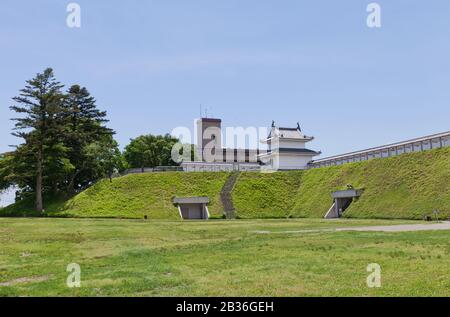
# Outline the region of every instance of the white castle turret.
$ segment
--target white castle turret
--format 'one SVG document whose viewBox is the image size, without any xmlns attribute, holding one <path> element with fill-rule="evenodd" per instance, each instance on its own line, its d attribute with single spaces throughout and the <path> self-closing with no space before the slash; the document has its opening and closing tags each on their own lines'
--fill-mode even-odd
<svg viewBox="0 0 450 317">
<path fill-rule="evenodd" d="M 321 154 L 321 152 L 314 151 L 306 148 L 305 144 L 313 140 L 315 138 L 304 135 L 298 123 L 297 124 L 297 128 L 290 128 L 276 127 L 274 122 L 272 122 L 272 127 L 268 136 L 262 143 L 267 143 L 267 153 L 259 155 L 259 159 L 264 163 L 267 169 L 276 170 L 299 170 L 308 168 L 308 164 L 312 161 L 313 157 Z"/>
</svg>

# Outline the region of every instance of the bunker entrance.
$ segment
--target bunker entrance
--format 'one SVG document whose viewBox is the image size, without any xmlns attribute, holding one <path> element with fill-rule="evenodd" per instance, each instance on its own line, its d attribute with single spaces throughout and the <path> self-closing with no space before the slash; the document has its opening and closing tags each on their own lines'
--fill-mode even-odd
<svg viewBox="0 0 450 317">
<path fill-rule="evenodd" d="M 333 203 L 331 207 L 328 211 L 325 216 L 326 219 L 340 218 L 348 207 L 350 206 L 352 202 L 360 197 L 362 193 L 362 190 L 358 190 L 354 189 L 350 187 L 350 188 L 346 190 L 338 191 L 332 193 Z"/>
<path fill-rule="evenodd" d="M 336 205 L 336 209 L 338 213 L 338 217 L 341 217 L 343 213 L 350 205 L 353 201 L 353 198 L 336 198 L 335 201 Z"/>
<path fill-rule="evenodd" d="M 179 208 L 178 209 L 181 219 L 186 220 L 201 220 L 201 219 L 205 220 L 209 218 L 209 213 L 207 205 L 209 204 L 209 197 L 187 197 L 185 198 L 174 198 L 173 201 L 174 205 Z"/>
</svg>

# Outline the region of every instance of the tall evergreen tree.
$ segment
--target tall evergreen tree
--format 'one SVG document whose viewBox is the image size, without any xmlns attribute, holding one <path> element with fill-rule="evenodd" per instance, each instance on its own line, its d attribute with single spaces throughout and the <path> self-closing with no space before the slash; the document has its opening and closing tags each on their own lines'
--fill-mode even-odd
<svg viewBox="0 0 450 317">
<path fill-rule="evenodd" d="M 92 163 L 90 159 L 92 157 L 89 146 L 94 143 L 97 144 L 105 140 L 110 140 L 104 136 L 111 136 L 115 133 L 103 125 L 108 122 L 105 111 L 101 111 L 97 108 L 95 98 L 91 96 L 87 89 L 78 85 L 72 85 L 68 91 L 65 106 L 65 143 L 69 150 L 68 157 L 74 168 L 68 176 L 67 185 L 67 191 L 69 195 L 74 194 L 76 189 L 80 189 L 91 182 L 94 177 L 98 174 L 94 169 L 99 166 Z M 110 144 L 105 144 L 106 147 Z"/>
<path fill-rule="evenodd" d="M 13 152 L 9 152 L 11 153 L 4 153 L 0 154 L 0 193 L 3 191 L 7 190 L 9 187 L 13 185 L 13 183 L 11 177 L 13 173 L 12 169 L 14 157 Z"/>
<path fill-rule="evenodd" d="M 25 88 L 20 91 L 20 95 L 12 99 L 17 103 L 9 108 L 24 116 L 11 119 L 15 122 L 15 130 L 14 135 L 23 139 L 24 143 L 21 147 L 21 151 L 17 152 L 16 156 L 22 154 L 22 157 L 17 159 L 27 159 L 32 165 L 27 167 L 32 169 L 32 173 L 31 178 L 34 179 L 34 186 L 36 210 L 39 212 L 43 211 L 44 172 L 47 155 L 57 157 L 64 151 L 64 147 L 61 142 L 60 137 L 62 134 L 62 107 L 64 100 L 64 96 L 61 90 L 64 86 L 55 80 L 53 70 L 49 67 L 43 73 L 37 74 L 35 78 L 27 81 Z M 31 175 L 24 175 L 25 178 Z"/>
<path fill-rule="evenodd" d="M 15 122 L 14 135 L 23 139 L 23 143 L 16 147 L 15 151 L 0 156 L 0 191 L 14 184 L 19 188 L 17 199 L 25 199 L 31 195 L 35 196 L 36 211 L 43 212 L 43 194 L 58 195 L 62 192 L 72 194 L 77 190 L 83 189 L 104 176 L 111 176 L 115 171 L 119 171 L 124 163 L 116 141 L 113 138 L 114 131 L 104 126 L 107 122 L 106 112 L 98 110 L 95 100 L 86 89 L 77 85 L 71 86 L 65 95 L 62 91 L 63 85 L 55 80 L 52 69 L 49 68 L 31 80 L 27 81 L 25 88 L 21 90 L 19 96 L 14 98 L 15 104 L 9 108 L 20 115 L 16 118 L 12 118 Z"/>
</svg>

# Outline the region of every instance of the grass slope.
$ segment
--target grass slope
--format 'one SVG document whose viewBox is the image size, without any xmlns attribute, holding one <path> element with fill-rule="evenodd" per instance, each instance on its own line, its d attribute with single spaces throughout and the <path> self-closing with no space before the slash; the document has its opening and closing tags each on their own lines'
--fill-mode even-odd
<svg viewBox="0 0 450 317">
<path fill-rule="evenodd" d="M 308 170 L 302 176 L 302 183 L 291 212 L 296 217 L 322 217 L 332 204 L 331 193 L 336 190 L 345 189 L 347 184 L 351 184 L 356 188 L 363 188 L 365 193 L 344 212 L 344 217 L 422 219 L 423 215 L 432 215 L 435 209 L 440 210 L 440 218 L 450 218 L 450 148 L 443 148 L 429 151 L 404 154 L 396 157 L 373 160 L 339 166 Z"/>
<path fill-rule="evenodd" d="M 344 219 L 336 221 L 326 221 L 317 219 L 253 220 L 194 222 L 103 219 L 5 219 L 0 219 L 0 238 L 2 245 L 0 256 L 0 296 L 375 296 L 448 296 L 450 287 L 449 263 L 450 252 L 448 231 L 432 231 L 395 233 L 377 232 L 327 232 L 260 234 L 254 232 L 260 230 L 296 232 L 296 230 L 396 223 L 398 221 Z M 369 263 L 379 263 L 382 269 L 382 288 L 367 288 L 366 281 L 369 274 L 366 270 Z M 81 269 L 81 288 L 70 288 L 65 285 L 69 274 L 66 269 L 69 263 L 78 263 Z"/>
<path fill-rule="evenodd" d="M 395 157 L 309 170 L 301 172 L 282 172 L 269 174 L 255 173 L 244 173 L 239 177 L 232 195 L 237 215 L 242 218 L 323 217 L 332 204 L 331 192 L 345 188 L 347 184 L 351 184 L 355 187 L 365 189 L 364 193 L 358 201 L 354 202 L 344 214 L 346 217 L 422 219 L 423 215 L 432 215 L 435 209 L 440 210 L 440 218 L 450 218 L 450 147 L 422 152 L 405 154 Z"/>
<path fill-rule="evenodd" d="M 220 199 L 220 191 L 229 174 L 225 173 L 193 173 L 174 172 L 170 173 L 157 173 L 133 174 L 113 179 L 112 183 L 108 180 L 102 181 L 64 203 L 60 201 L 51 201 L 46 206 L 46 214 L 50 216 L 85 217 L 92 217 L 143 218 L 145 214 L 149 219 L 179 219 L 178 209 L 172 205 L 172 197 L 177 196 L 208 196 L 211 201 L 209 208 L 212 217 L 221 217 L 223 208 Z M 31 206 L 25 202 L 5 208 L 1 213 L 5 215 L 32 215 Z"/>
<path fill-rule="evenodd" d="M 365 190 L 360 199 L 352 204 L 344 214 L 345 217 L 422 219 L 423 215 L 432 215 L 434 210 L 440 210 L 440 218 L 450 218 L 450 147 L 422 152 L 405 154 L 395 157 L 303 171 L 264 173 L 249 172 L 240 174 L 233 190 L 232 197 L 237 217 L 248 218 L 323 217 L 332 204 L 331 193 L 336 190 L 345 189 L 348 183 Z M 210 211 L 213 217 L 222 217 L 223 209 L 220 199 L 220 192 L 230 173 L 158 173 L 136 174 L 114 179 L 112 183 L 106 180 L 95 185 L 66 202 L 46 200 L 46 213 L 51 216 L 141 218 L 145 215 L 152 219 L 179 219 L 178 212 L 171 202 L 173 196 L 193 196 L 202 195 L 209 196 L 211 200 Z M 32 205 L 25 201 L 0 210 L 1 216 L 27 216 L 34 215 Z"/>
<path fill-rule="evenodd" d="M 232 195 L 233 203 L 239 218 L 284 218 L 290 216 L 290 211 L 295 203 L 295 199 L 301 182 L 302 171 L 292 171 L 290 172 L 262 173 L 249 172 L 241 173 L 235 185 Z"/>
</svg>

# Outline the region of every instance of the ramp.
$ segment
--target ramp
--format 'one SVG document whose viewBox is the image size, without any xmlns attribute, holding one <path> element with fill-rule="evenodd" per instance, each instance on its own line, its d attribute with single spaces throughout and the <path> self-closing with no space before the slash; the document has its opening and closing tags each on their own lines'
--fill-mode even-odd
<svg viewBox="0 0 450 317">
<path fill-rule="evenodd" d="M 339 218 L 337 214 L 336 216 L 336 203 L 334 202 L 324 217 L 326 219 L 330 219 Z"/>
</svg>

